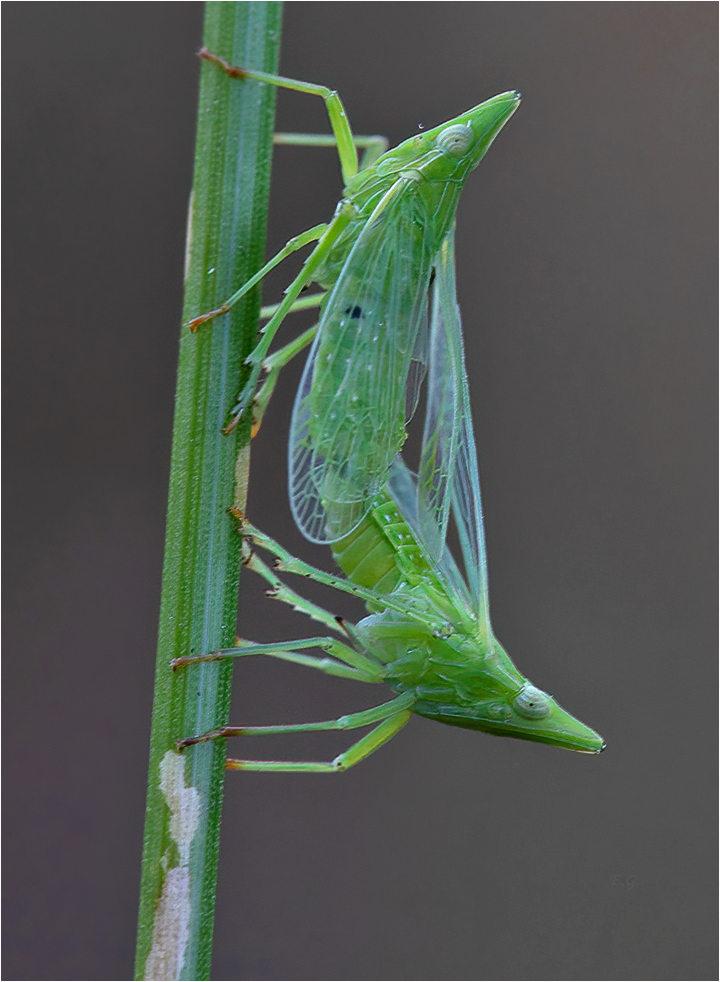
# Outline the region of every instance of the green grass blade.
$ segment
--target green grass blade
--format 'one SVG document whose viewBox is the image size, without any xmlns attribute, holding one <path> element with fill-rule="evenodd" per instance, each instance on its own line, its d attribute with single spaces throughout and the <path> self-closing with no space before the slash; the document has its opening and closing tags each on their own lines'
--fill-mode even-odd
<svg viewBox="0 0 720 982">
<path fill-rule="evenodd" d="M 255 345 L 260 294 L 254 289 L 228 314 L 192 335 L 185 329 L 181 335 L 149 773 L 136 970 L 137 979 L 209 979 L 225 751 L 224 745 L 203 744 L 176 754 L 175 739 L 227 724 L 232 664 L 204 663 L 172 673 L 171 658 L 225 647 L 234 644 L 241 542 L 226 511 L 237 499 L 234 492 L 236 459 L 250 439 L 247 424 L 227 436 L 220 434 L 225 417 L 248 373 L 243 360 Z M 260 267 L 264 258 L 275 89 L 252 81 L 238 83 L 207 62 L 202 63 L 193 195 L 190 214 L 184 320 L 218 305 Z M 282 4 L 258 2 L 237 3 L 207 2 L 203 44 L 235 64 L 272 72 L 277 70 Z"/>
</svg>

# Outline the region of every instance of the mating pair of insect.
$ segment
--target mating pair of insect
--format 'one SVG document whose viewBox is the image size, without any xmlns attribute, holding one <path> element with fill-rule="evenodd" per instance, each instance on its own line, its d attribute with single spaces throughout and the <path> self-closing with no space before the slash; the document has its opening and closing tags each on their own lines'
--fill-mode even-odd
<svg viewBox="0 0 720 982">
<path fill-rule="evenodd" d="M 279 726 L 229 727 L 180 741 L 179 747 L 222 737 L 373 727 L 367 734 L 330 762 L 228 760 L 228 768 L 262 771 L 333 772 L 348 769 L 393 737 L 414 713 L 446 723 L 595 754 L 604 748 L 603 739 L 523 677 L 493 634 L 489 617 L 486 561 L 477 462 L 455 285 L 453 244 L 455 213 L 463 184 L 519 104 L 518 92 L 506 92 L 388 151 L 380 137 L 354 137 L 338 95 L 325 87 L 229 66 L 224 60 L 204 50 L 201 55 L 232 76 L 322 96 L 334 136 L 278 135 L 275 142 L 336 144 L 345 187 L 332 220 L 297 236 L 219 309 L 199 316 L 189 324 L 192 330 L 226 311 L 288 254 L 310 243 L 317 243 L 269 320 L 251 357 L 251 376 L 232 412 L 231 426 L 248 410 L 258 426 L 282 367 L 301 350 L 312 344 L 296 399 L 290 431 L 290 500 L 295 521 L 308 540 L 329 544 L 346 579 L 329 575 L 291 556 L 276 542 L 246 523 L 242 531 L 252 543 L 276 557 L 272 570 L 250 549 L 247 563 L 270 583 L 273 594 L 329 628 L 333 635 L 272 644 L 240 643 L 239 647 L 174 661 L 176 667 L 200 661 L 263 654 L 368 683 L 387 683 L 395 697 L 371 709 L 323 722 Z M 355 626 L 342 622 L 286 587 L 276 572 L 305 575 L 360 597 L 370 613 Z M 318 326 L 274 353 L 267 354 L 276 332 L 288 312 L 315 304 L 320 306 Z M 424 435 L 417 475 L 399 456 L 426 375 Z M 445 542 L 451 519 L 459 542 L 462 572 Z M 311 281 L 325 290 L 311 298 L 299 296 Z M 367 147 L 362 168 L 358 167 L 357 147 Z M 316 647 L 325 657 L 302 653 Z"/>
</svg>

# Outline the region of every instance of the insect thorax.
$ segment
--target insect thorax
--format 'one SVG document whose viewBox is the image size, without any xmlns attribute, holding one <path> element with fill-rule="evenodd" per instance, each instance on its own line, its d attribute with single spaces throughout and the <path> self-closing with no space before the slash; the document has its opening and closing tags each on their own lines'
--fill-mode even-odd
<svg viewBox="0 0 720 982">
<path fill-rule="evenodd" d="M 428 630 L 426 625 L 411 615 L 407 616 L 388 610 L 365 617 L 357 626 L 358 636 L 371 654 L 384 664 L 386 681 L 399 691 L 414 689 L 419 700 L 459 706 L 471 706 L 489 698 L 507 699 L 517 693 L 525 681 L 494 637 L 484 640 L 478 636 L 456 631 L 446 636 L 440 636 Z"/>
</svg>

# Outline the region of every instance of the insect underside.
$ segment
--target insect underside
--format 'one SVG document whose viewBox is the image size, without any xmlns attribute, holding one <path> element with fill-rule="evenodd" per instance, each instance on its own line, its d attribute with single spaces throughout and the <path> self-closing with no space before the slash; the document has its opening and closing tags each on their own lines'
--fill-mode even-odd
<svg viewBox="0 0 720 982">
<path fill-rule="evenodd" d="M 289 444 L 290 501 L 295 521 L 308 540 L 329 544 L 344 577 L 331 575 L 302 562 L 247 522 L 242 523 L 246 563 L 269 583 L 271 594 L 322 624 L 331 634 L 272 644 L 239 643 L 235 649 L 175 659 L 176 669 L 195 662 L 263 654 L 362 682 L 389 684 L 394 697 L 370 709 L 322 722 L 256 727 L 230 727 L 178 741 L 178 747 L 230 736 L 372 728 L 331 762 L 227 760 L 229 769 L 336 773 L 358 763 L 396 734 L 414 713 L 451 724 L 595 754 L 605 747 L 602 739 L 521 674 L 493 634 L 489 616 L 485 549 L 477 463 L 455 282 L 454 221 L 461 187 L 519 104 L 518 93 L 506 92 L 387 151 L 380 137 L 354 137 L 337 94 L 323 87 L 232 67 L 205 50 L 203 56 L 218 69 L 244 79 L 319 95 L 325 100 L 333 137 L 278 134 L 275 142 L 337 145 L 345 188 L 332 220 L 295 237 L 224 305 L 189 322 L 191 331 L 226 311 L 286 256 L 309 243 L 314 247 L 279 305 L 268 309 L 269 320 L 252 356 L 250 377 L 230 415 L 228 429 L 250 410 L 256 433 L 282 367 L 301 350 L 311 346 L 293 410 Z M 294 592 L 278 574 L 304 575 L 361 598 L 369 614 L 352 626 Z M 271 342 L 287 313 L 310 306 L 320 306 L 317 327 L 269 355 Z M 425 415 L 418 474 L 408 468 L 400 455 L 423 381 L 425 385 Z M 462 561 L 458 565 L 446 543 L 449 525 L 454 526 Z M 311 281 L 323 288 L 319 294 L 300 296 Z M 366 148 L 362 169 L 358 169 L 357 146 Z M 274 557 L 272 569 L 256 550 Z"/>
</svg>

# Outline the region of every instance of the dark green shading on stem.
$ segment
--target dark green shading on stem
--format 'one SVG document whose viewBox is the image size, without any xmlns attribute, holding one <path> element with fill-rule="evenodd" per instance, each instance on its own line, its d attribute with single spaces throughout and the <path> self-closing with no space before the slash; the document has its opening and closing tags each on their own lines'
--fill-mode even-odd
<svg viewBox="0 0 720 982">
<path fill-rule="evenodd" d="M 248 427 L 242 425 L 228 437 L 220 433 L 227 413 L 247 375 L 244 359 L 256 342 L 260 293 L 253 290 L 229 315 L 215 320 L 193 335 L 183 328 L 181 336 L 150 757 L 136 971 L 136 979 L 209 979 L 225 754 L 223 742 L 202 744 L 177 753 L 174 740 L 228 723 L 231 663 L 208 663 L 172 672 L 171 658 L 234 644 L 241 542 L 227 511 L 234 499 L 234 471 L 238 453 L 249 441 Z M 183 322 L 220 304 L 263 263 L 276 89 L 252 81 L 235 81 L 205 61 L 202 66 Z M 282 4 L 269 2 L 207 2 L 203 44 L 232 63 L 271 72 L 277 71 Z"/>
</svg>

